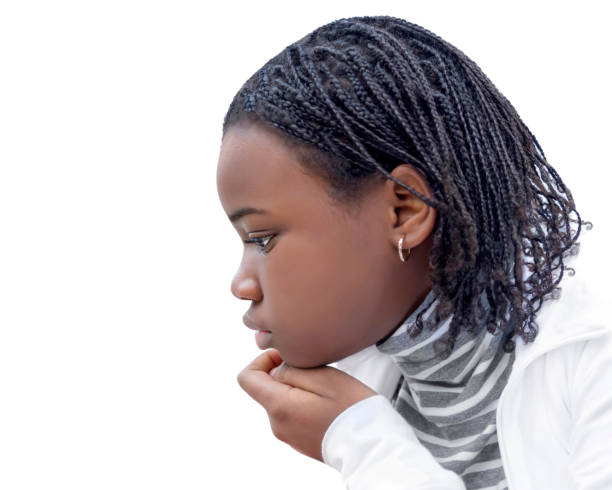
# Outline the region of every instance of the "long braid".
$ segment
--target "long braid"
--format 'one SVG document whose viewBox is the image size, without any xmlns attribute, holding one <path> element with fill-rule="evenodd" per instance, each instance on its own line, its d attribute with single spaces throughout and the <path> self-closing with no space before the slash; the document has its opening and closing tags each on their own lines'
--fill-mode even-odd
<svg viewBox="0 0 612 490">
<path fill-rule="evenodd" d="M 438 211 L 430 257 L 430 276 L 438 304 L 427 325 L 431 328 L 453 313 L 444 355 L 449 355 L 460 329 L 475 331 L 483 325 L 492 333 L 505 333 L 504 350 L 514 350 L 513 336 L 518 335 L 530 343 L 538 333 L 535 317 L 544 300 L 558 297 L 560 281 L 566 268 L 562 258 L 576 252 L 582 223 L 571 194 L 554 168 L 547 162 L 542 148 L 509 102 L 473 61 L 457 48 L 422 27 L 390 16 L 344 18 L 324 25 L 284 49 L 247 80 L 232 101 L 223 123 L 223 132 L 245 120 L 272 127 L 285 142 L 296 150 L 300 164 L 328 180 L 330 195 L 348 211 L 357 203 L 367 182 L 389 178 Z M 427 198 L 389 174 L 399 164 L 411 164 L 425 174 L 434 198 Z M 425 308 L 419 315 L 411 335 L 417 335 L 423 329 Z M 578 223 L 574 234 L 570 223 Z M 491 305 L 487 312 L 483 298 Z M 530 273 L 526 278 L 523 267 Z"/>
</svg>

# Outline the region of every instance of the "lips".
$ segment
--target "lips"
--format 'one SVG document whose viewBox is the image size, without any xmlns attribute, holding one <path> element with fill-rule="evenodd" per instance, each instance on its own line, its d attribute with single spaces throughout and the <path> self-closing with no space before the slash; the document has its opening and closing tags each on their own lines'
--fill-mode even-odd
<svg viewBox="0 0 612 490">
<path fill-rule="evenodd" d="M 243 317 L 243 323 L 249 328 L 257 331 L 255 335 L 255 340 L 258 347 L 262 350 L 264 350 L 272 345 L 272 332 L 263 328 L 255 322 L 245 313 Z"/>
<path fill-rule="evenodd" d="M 258 347 L 262 350 L 264 350 L 272 345 L 272 333 L 268 331 L 259 330 L 255 335 L 255 340 Z"/>
<path fill-rule="evenodd" d="M 243 316 L 243 323 L 250 329 L 258 331 L 271 332 L 271 331 L 266 329 L 254 322 L 252 320 L 246 313 Z"/>
</svg>

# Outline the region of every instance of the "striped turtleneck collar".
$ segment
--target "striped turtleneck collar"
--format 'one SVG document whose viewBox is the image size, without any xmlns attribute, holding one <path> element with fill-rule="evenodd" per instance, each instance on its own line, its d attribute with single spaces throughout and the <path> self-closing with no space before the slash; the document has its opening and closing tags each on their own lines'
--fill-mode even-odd
<svg viewBox="0 0 612 490">
<path fill-rule="evenodd" d="M 496 410 L 497 402 L 511 371 L 515 353 L 506 353 L 503 349 L 503 334 L 493 335 L 483 327 L 473 334 L 462 328 L 457 336 L 453 350 L 447 358 L 439 356 L 441 350 L 436 340 L 445 342 L 452 317 L 448 317 L 433 329 L 427 328 L 427 320 L 433 313 L 437 301 L 432 290 L 410 315 L 388 336 L 376 343 L 377 350 L 392 357 L 402 373 L 391 401 L 393 405 L 415 430 L 417 436 L 443 466 L 459 474 L 466 483 L 466 488 L 480 488 L 486 483 L 497 484 L 503 481 L 504 477 L 496 435 Z M 408 333 L 422 310 L 424 325 L 422 331 L 413 338 Z"/>
</svg>

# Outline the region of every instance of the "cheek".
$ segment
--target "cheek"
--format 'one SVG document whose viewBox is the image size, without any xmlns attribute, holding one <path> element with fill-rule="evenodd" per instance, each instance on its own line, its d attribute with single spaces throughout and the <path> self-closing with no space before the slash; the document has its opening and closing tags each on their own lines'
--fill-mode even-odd
<svg viewBox="0 0 612 490">
<path fill-rule="evenodd" d="M 334 315 L 334 312 L 350 303 L 351 299 L 359 301 L 358 295 L 366 296 L 367 283 L 370 273 L 366 264 L 371 261 L 346 241 L 335 240 L 331 237 L 312 240 L 294 238 L 285 242 L 271 253 L 265 272 L 264 281 L 264 297 L 273 302 L 278 310 L 291 314 L 305 314 L 309 316 L 317 316 Z M 273 258 L 273 252 L 278 252 Z"/>
<path fill-rule="evenodd" d="M 294 319 L 297 315 L 312 317 L 317 315 L 326 299 L 330 294 L 334 295 L 337 290 L 342 288 L 344 266 L 341 253 L 322 247 L 316 247 L 317 243 L 309 243 L 302 240 L 286 240 L 282 248 L 273 251 L 278 253 L 272 258 L 272 252 L 265 273 L 262 277 L 262 286 L 266 307 L 274 310 L 275 314 Z"/>
<path fill-rule="evenodd" d="M 364 338 L 378 314 L 377 308 L 382 307 L 375 292 L 380 286 L 376 271 L 380 274 L 381 268 L 376 254 L 364 253 L 372 249 L 351 247 L 348 241 L 341 242 L 346 246 L 341 247 L 335 242 L 322 240 L 304 247 L 304 241 L 283 244 L 283 249 L 267 264 L 264 290 L 264 307 L 270 316 L 271 328 L 278 327 L 278 340 L 283 342 L 287 356 L 292 352 L 300 357 L 302 363 L 310 362 L 307 358 L 337 357 L 337 353 L 354 347 Z M 285 254 L 285 250 L 291 250 L 292 254 Z"/>
</svg>

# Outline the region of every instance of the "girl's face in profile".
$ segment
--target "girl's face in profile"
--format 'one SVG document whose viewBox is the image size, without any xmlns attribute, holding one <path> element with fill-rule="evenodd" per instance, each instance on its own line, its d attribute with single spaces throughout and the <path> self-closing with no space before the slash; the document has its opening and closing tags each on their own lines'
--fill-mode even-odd
<svg viewBox="0 0 612 490">
<path fill-rule="evenodd" d="M 291 150 L 269 129 L 257 124 L 238 125 L 227 130 L 222 143 L 217 170 L 217 188 L 222 205 L 244 244 L 242 259 L 231 285 L 231 291 L 237 297 L 252 302 L 243 319 L 250 327 L 272 332 L 262 337 L 261 349 L 272 347 L 278 350 L 286 363 L 298 367 L 314 367 L 334 362 L 373 344 L 393 330 L 432 288 L 427 278 L 427 260 L 414 249 L 407 264 L 402 263 L 393 245 L 398 233 L 392 180 L 376 184 L 366 195 L 358 211 L 349 216 L 331 201 L 321 180 L 304 172 Z"/>
</svg>

